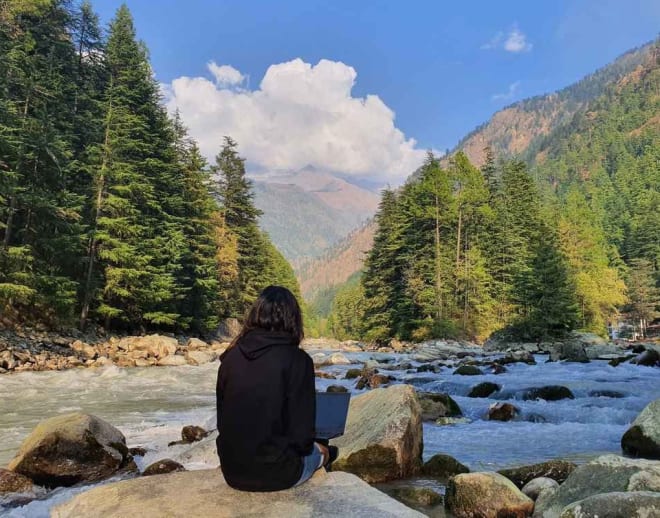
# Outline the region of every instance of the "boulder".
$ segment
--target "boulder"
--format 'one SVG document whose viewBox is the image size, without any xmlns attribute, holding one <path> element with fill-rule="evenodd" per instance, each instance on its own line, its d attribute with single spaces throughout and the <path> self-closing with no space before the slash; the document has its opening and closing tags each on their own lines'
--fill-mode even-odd
<svg viewBox="0 0 660 518">
<path fill-rule="evenodd" d="M 447 394 L 441 393 L 420 392 L 417 394 L 422 410 L 422 419 L 425 421 L 435 421 L 439 418 L 444 417 L 459 417 L 463 415 L 461 410 L 457 403 Z"/>
<path fill-rule="evenodd" d="M 209 435 L 209 432 L 203 428 L 199 426 L 191 425 L 183 426 L 181 434 L 182 436 L 182 441 L 186 443 L 191 443 L 199 441 Z"/>
<path fill-rule="evenodd" d="M 69 346 L 74 350 L 80 354 L 88 359 L 94 359 L 97 355 L 97 350 L 92 346 L 79 340 L 76 340 Z"/>
<path fill-rule="evenodd" d="M 320 371 L 316 370 L 318 371 L 315 371 L 315 377 L 321 378 L 324 379 L 336 379 L 338 378 L 334 375 L 327 372 Z"/>
<path fill-rule="evenodd" d="M 147 454 L 148 450 L 145 447 L 139 446 L 135 447 L 133 447 L 129 448 L 129 454 L 134 457 L 138 456 L 143 457 Z"/>
<path fill-rule="evenodd" d="M 604 493 L 639 491 L 660 491 L 660 461 L 655 461 L 640 459 L 630 459 L 614 455 L 605 455 L 575 468 L 556 491 L 543 491 L 537 499 L 534 514 L 534 518 L 557 518 L 565 507 L 584 499 Z"/>
<path fill-rule="evenodd" d="M 345 434 L 331 442 L 339 448 L 339 456 L 333 464 L 333 470 L 347 471 L 356 474 L 366 481 L 372 483 L 408 477 L 417 473 L 421 466 L 422 444 L 423 446 L 421 409 L 413 387 L 408 385 L 396 385 L 383 389 L 376 389 L 351 399 Z"/>
<path fill-rule="evenodd" d="M 207 343 L 197 338 L 192 337 L 187 340 L 186 344 L 186 348 L 189 350 L 204 350 L 208 348 L 209 347 Z"/>
<path fill-rule="evenodd" d="M 177 472 L 186 471 L 185 467 L 179 463 L 171 459 L 162 459 L 151 464 L 146 468 L 142 474 L 142 476 L 148 476 L 164 474 L 173 472 Z"/>
<path fill-rule="evenodd" d="M 536 500 L 540 494 L 542 492 L 546 490 L 555 490 L 559 487 L 559 483 L 557 481 L 547 477 L 539 477 L 533 479 L 526 484 L 522 487 L 521 491 L 527 496 L 533 500 Z"/>
<path fill-rule="evenodd" d="M 338 352 L 331 355 L 329 359 L 329 363 L 333 365 L 347 365 L 353 363 L 342 353 Z"/>
<path fill-rule="evenodd" d="M 219 467 L 219 458 L 217 452 L 216 440 L 218 436 L 218 431 L 213 431 L 207 437 L 196 443 L 191 447 L 176 455 L 172 455 L 172 459 L 193 469 L 208 468 L 215 468 Z"/>
<path fill-rule="evenodd" d="M 8 469 L 27 476 L 37 484 L 48 487 L 68 486 L 82 482 L 97 481 L 108 477 L 132 463 L 132 458 L 128 452 L 124 435 L 110 424 L 93 415 L 78 413 L 72 413 L 53 417 L 41 422 L 23 442 L 16 456 L 9 464 Z"/>
<path fill-rule="evenodd" d="M 361 390 L 365 388 L 370 388 L 372 389 L 380 387 L 380 386 L 389 384 L 395 378 L 383 374 L 373 373 L 369 373 L 371 374 L 364 375 L 358 380 L 355 386 L 356 390 Z"/>
<path fill-rule="evenodd" d="M 25 493 L 32 492 L 34 484 L 31 479 L 19 473 L 2 468 L 0 468 L 0 497 L 8 493 Z"/>
<path fill-rule="evenodd" d="M 478 367 L 470 365 L 464 365 L 457 368 L 453 373 L 455 375 L 481 375 L 484 373 Z"/>
<path fill-rule="evenodd" d="M 505 421 L 510 421 L 519 413 L 519 409 L 515 406 L 509 403 L 495 403 L 490 405 L 488 411 L 488 420 Z"/>
<path fill-rule="evenodd" d="M 660 459 L 660 399 L 656 399 L 645 407 L 622 437 L 621 442 L 621 447 L 626 454 L 633 456 L 651 459 Z"/>
<path fill-rule="evenodd" d="M 129 352 L 136 351 L 146 351 L 148 355 L 157 358 L 164 358 L 175 353 L 177 349 L 178 342 L 175 338 L 154 334 L 143 336 L 133 336 L 122 338 L 117 344 L 118 348 Z"/>
<path fill-rule="evenodd" d="M 574 399 L 574 396 L 571 391 L 567 387 L 556 385 L 552 385 L 550 386 L 538 387 L 527 390 L 523 395 L 523 400 L 533 400 L 542 399 L 548 401 L 554 401 L 564 399 Z"/>
<path fill-rule="evenodd" d="M 124 518 L 128 516 L 139 516 L 143 518 L 210 516 L 221 518 L 249 515 L 273 518 L 285 516 L 289 518 L 317 517 L 321 518 L 377 516 L 395 516 L 405 518 L 424 517 L 421 513 L 413 510 L 373 488 L 352 474 L 338 472 L 326 473 L 321 469 L 306 483 L 288 490 L 275 492 L 246 492 L 234 490 L 227 485 L 219 470 L 198 470 L 122 481 L 94 488 L 53 509 L 51 518 L 77 518 L 83 516 L 102 516 L 106 518 Z"/>
<path fill-rule="evenodd" d="M 660 354 L 656 350 L 652 349 L 648 349 L 643 352 L 631 360 L 630 363 L 645 366 L 660 366 Z"/>
<path fill-rule="evenodd" d="M 209 363 L 216 359 L 216 354 L 210 351 L 193 350 L 185 352 L 185 358 L 188 364 L 192 365 L 197 366 Z"/>
<path fill-rule="evenodd" d="M 560 518 L 604 518 L 609 517 L 642 518 L 652 518 L 660 516 L 660 493 L 645 491 L 638 492 L 612 492 L 592 496 L 565 507 L 560 514 Z"/>
<path fill-rule="evenodd" d="M 482 472 L 457 475 L 449 480 L 445 496 L 446 506 L 455 518 L 471 518 L 475 517 L 486 518 L 524 518 L 531 516 L 534 506 L 534 502 L 520 491 L 511 481 L 499 474 L 490 472 Z"/>
<path fill-rule="evenodd" d="M 586 351 L 586 346 L 577 339 L 567 339 L 566 341 L 557 343 L 550 347 L 550 361 L 559 361 L 561 360 L 569 362 L 575 362 L 586 363 L 590 361 Z"/>
<path fill-rule="evenodd" d="M 498 473 L 510 479 L 517 487 L 522 488 L 531 481 L 538 478 L 549 478 L 556 481 L 560 484 L 564 482 L 576 467 L 574 463 L 563 460 L 551 460 L 544 462 L 501 470 Z"/>
<path fill-rule="evenodd" d="M 490 382 L 483 382 L 473 387 L 467 397 L 476 398 L 486 398 L 501 388 L 500 385 Z"/>
<path fill-rule="evenodd" d="M 362 374 L 362 369 L 353 368 L 347 370 L 344 377 L 346 379 L 354 379 L 360 377 Z"/>
<path fill-rule="evenodd" d="M 162 366 L 182 366 L 187 364 L 186 358 L 184 356 L 172 354 L 168 356 L 163 357 L 158 360 L 157 365 Z"/>
<path fill-rule="evenodd" d="M 455 475 L 470 472 L 469 468 L 464 465 L 454 458 L 445 454 L 436 454 L 429 459 L 422 467 L 421 474 L 432 477 L 443 479 L 447 479 Z"/>
<path fill-rule="evenodd" d="M 536 361 L 534 357 L 531 352 L 524 350 L 519 350 L 517 351 L 510 351 L 502 358 L 495 360 L 495 362 L 501 365 L 505 365 L 515 363 L 525 363 L 531 365 L 535 365 Z"/>
</svg>

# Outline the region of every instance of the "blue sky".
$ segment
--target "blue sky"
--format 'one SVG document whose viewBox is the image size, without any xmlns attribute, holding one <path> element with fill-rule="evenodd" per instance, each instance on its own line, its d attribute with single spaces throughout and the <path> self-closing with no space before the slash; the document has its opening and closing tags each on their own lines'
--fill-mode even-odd
<svg viewBox="0 0 660 518">
<path fill-rule="evenodd" d="M 409 149 L 443 149 L 453 147 L 462 136 L 489 118 L 497 110 L 516 100 L 559 89 L 613 60 L 616 56 L 656 37 L 660 26 L 660 3 L 656 0 L 602 0 L 415 2 L 337 0 L 329 1 L 304 0 L 280 1 L 128 0 L 139 35 L 150 49 L 153 66 L 160 81 L 168 85 L 180 77 L 205 78 L 218 85 L 207 65 L 211 61 L 240 71 L 240 82 L 229 85 L 234 93 L 258 90 L 268 67 L 298 59 L 313 66 L 323 59 L 351 66 L 356 74 L 351 91 L 339 66 L 317 77 L 318 81 L 341 75 L 339 90 L 349 90 L 353 99 L 373 95 L 397 115 L 392 124 L 402 135 L 389 128 L 387 134 L 377 139 L 383 146 L 390 138 L 404 148 L 400 155 L 387 158 L 406 168 Z M 247 154 L 253 149 L 256 164 L 266 168 L 272 155 L 274 167 L 294 166 L 307 157 L 290 160 L 293 153 L 280 155 L 271 148 L 250 148 L 250 129 L 238 128 Z M 373 112 L 367 108 L 349 125 L 364 132 L 352 137 L 359 142 L 363 133 L 367 153 L 378 153 L 377 144 L 367 143 L 375 125 L 387 125 L 380 105 L 372 105 L 376 122 L 360 123 Z M 338 157 L 338 168 L 354 169 L 357 176 L 379 176 L 373 171 L 390 167 L 382 163 L 358 164 L 331 145 L 326 143 Z M 210 120 L 196 128 L 202 104 L 181 109 L 195 137 L 210 132 Z M 95 0 L 94 5 L 103 22 L 108 22 L 121 2 L 113 0 Z M 221 95 L 211 102 L 235 102 L 244 107 L 248 97 Z M 286 81 L 305 83 L 309 70 L 298 69 L 298 75 L 286 75 Z M 255 109 L 260 121 L 271 108 L 267 101 L 250 99 L 268 106 Z M 221 124 L 223 130 L 235 128 L 241 110 L 237 106 L 231 123 Z M 212 119 L 221 121 L 230 116 L 218 108 Z M 320 128 L 319 134 L 345 131 L 335 124 L 334 129 Z M 302 119 L 309 120 L 318 110 L 313 106 Z M 298 124 L 292 114 L 285 119 L 290 126 Z M 394 167 L 386 179 L 392 179 L 399 174 Z M 305 135 L 305 128 L 287 138 Z M 193 86 L 203 90 L 209 86 L 201 83 Z"/>
</svg>

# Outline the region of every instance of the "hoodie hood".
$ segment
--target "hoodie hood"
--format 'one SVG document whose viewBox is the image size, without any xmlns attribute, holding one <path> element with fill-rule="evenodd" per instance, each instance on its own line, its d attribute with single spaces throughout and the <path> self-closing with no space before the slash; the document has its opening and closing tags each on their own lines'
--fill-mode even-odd
<svg viewBox="0 0 660 518">
<path fill-rule="evenodd" d="M 253 329 L 240 339 L 236 345 L 244 356 L 249 360 L 254 360 L 269 352 L 273 347 L 286 346 L 294 346 L 293 339 L 290 333 L 275 331 L 269 331 L 262 329 Z"/>
</svg>

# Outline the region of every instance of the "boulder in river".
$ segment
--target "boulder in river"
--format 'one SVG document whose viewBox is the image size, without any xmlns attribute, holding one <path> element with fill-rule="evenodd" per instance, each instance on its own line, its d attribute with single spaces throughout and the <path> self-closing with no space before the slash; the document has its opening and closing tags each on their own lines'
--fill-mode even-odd
<svg viewBox="0 0 660 518">
<path fill-rule="evenodd" d="M 422 474 L 428 476 L 441 479 L 447 479 L 458 474 L 469 473 L 470 471 L 468 467 L 464 465 L 454 458 L 445 454 L 435 454 L 422 466 Z"/>
<path fill-rule="evenodd" d="M 553 479 L 560 484 L 564 482 L 576 467 L 574 463 L 563 460 L 552 460 L 544 462 L 512 468 L 501 470 L 497 472 L 509 479 L 520 489 L 534 479 L 541 477 Z"/>
<path fill-rule="evenodd" d="M 161 358 L 158 360 L 157 365 L 162 366 L 179 366 L 186 365 L 187 363 L 185 356 L 172 354 Z"/>
<path fill-rule="evenodd" d="M 533 479 L 523 486 L 521 490 L 524 494 L 533 500 L 536 500 L 541 492 L 548 490 L 554 490 L 558 489 L 559 485 L 557 481 L 547 477 L 539 477 Z"/>
<path fill-rule="evenodd" d="M 376 389 L 351 399 L 345 433 L 342 437 L 333 440 L 332 443 L 339 448 L 339 456 L 333 464 L 333 470 L 347 471 L 356 474 L 366 481 L 372 483 L 408 477 L 416 474 L 420 471 L 423 440 L 422 431 L 421 409 L 413 387 L 408 385 L 395 385 L 384 389 Z"/>
<path fill-rule="evenodd" d="M 509 403 L 497 403 L 490 405 L 488 411 L 488 420 L 505 421 L 510 421 L 519 413 L 519 409 L 515 406 Z"/>
<path fill-rule="evenodd" d="M 143 336 L 131 336 L 120 339 L 117 344 L 118 349 L 130 352 L 137 351 L 145 351 L 150 356 L 161 359 L 174 354 L 177 349 L 178 343 L 176 338 L 155 334 Z"/>
<path fill-rule="evenodd" d="M 556 518 L 561 515 L 564 509 L 574 503 L 596 495 L 607 493 L 641 491 L 660 491 L 660 461 L 655 461 L 640 459 L 630 459 L 614 455 L 604 455 L 586 464 L 576 467 L 556 491 L 544 491 L 538 496 L 534 513 L 534 518 Z M 628 516 L 615 514 L 605 516 Z"/>
<path fill-rule="evenodd" d="M 442 393 L 418 392 L 417 396 L 421 406 L 422 412 L 422 419 L 425 421 L 435 421 L 439 418 L 444 417 L 459 417 L 463 415 L 459 406 L 448 394 Z"/>
<path fill-rule="evenodd" d="M 653 349 L 647 349 L 631 360 L 630 363 L 645 366 L 660 366 L 660 353 Z"/>
<path fill-rule="evenodd" d="M 123 481 L 98 487 L 77 495 L 71 500 L 52 509 L 52 518 L 77 518 L 83 516 L 102 516 L 106 518 L 124 518 L 128 516 L 137 516 L 144 518 L 207 516 L 226 518 L 246 515 L 279 518 L 285 516 L 292 518 L 313 517 L 323 518 L 377 516 L 395 516 L 405 518 L 424 518 L 422 514 L 409 508 L 372 487 L 349 473 L 317 471 L 309 481 L 301 485 L 285 491 L 256 493 L 233 490 L 225 482 L 219 469 L 182 472 Z"/>
<path fill-rule="evenodd" d="M 641 491 L 639 492 L 612 492 L 592 496 L 576 502 L 567 506 L 561 511 L 560 518 L 604 518 L 608 517 L 643 518 L 654 518 L 660 515 L 660 492 Z"/>
<path fill-rule="evenodd" d="M 186 351 L 185 356 L 187 363 L 194 366 L 198 366 L 206 364 L 211 362 L 215 360 L 217 356 L 214 352 L 210 351 L 194 350 Z"/>
<path fill-rule="evenodd" d="M 183 427 L 181 433 L 183 443 L 191 443 L 199 441 L 209 435 L 209 432 L 203 428 L 199 426 L 193 425 L 188 425 Z"/>
<path fill-rule="evenodd" d="M 523 395 L 523 400 L 533 400 L 542 399 L 548 401 L 555 401 L 565 399 L 574 399 L 574 396 L 571 391 L 567 387 L 556 385 L 549 385 L 551 386 L 538 387 L 527 390 Z"/>
<path fill-rule="evenodd" d="M 354 379 L 360 377 L 362 374 L 362 369 L 353 368 L 352 369 L 348 369 L 345 374 L 345 379 Z"/>
<path fill-rule="evenodd" d="M 443 502 L 443 497 L 438 493 L 430 488 L 420 487 L 398 487 L 391 490 L 390 493 L 393 497 L 405 504 L 413 506 L 431 507 L 439 504 Z"/>
<path fill-rule="evenodd" d="M 471 365 L 462 365 L 456 369 L 453 373 L 455 375 L 481 375 L 484 373 L 478 367 Z"/>
<path fill-rule="evenodd" d="M 181 464 L 171 459 L 165 458 L 167 459 L 162 459 L 151 464 L 146 468 L 142 474 L 142 476 L 146 476 L 159 475 L 173 472 L 177 472 L 186 471 L 185 467 Z"/>
<path fill-rule="evenodd" d="M 490 382 L 483 382 L 473 387 L 467 397 L 476 398 L 486 398 L 501 388 L 500 385 Z"/>
<path fill-rule="evenodd" d="M 79 413 L 71 413 L 50 418 L 41 422 L 23 442 L 16 456 L 9 464 L 9 469 L 27 476 L 37 484 L 48 487 L 68 486 L 82 482 L 89 482 L 101 480 L 132 464 L 132 458 L 129 453 L 124 435 L 114 427 L 96 416 Z"/>
<path fill-rule="evenodd" d="M 660 399 L 656 399 L 645 407 L 622 437 L 621 442 L 621 447 L 625 453 L 632 456 L 641 457 L 652 459 L 660 459 Z"/>
<path fill-rule="evenodd" d="M 524 518 L 531 516 L 534 506 L 534 502 L 520 491 L 510 480 L 496 473 L 488 472 L 477 472 L 479 473 L 460 474 L 450 479 L 446 490 L 445 499 L 446 506 L 455 518 L 499 518 L 503 517 L 514 518 Z"/>
</svg>

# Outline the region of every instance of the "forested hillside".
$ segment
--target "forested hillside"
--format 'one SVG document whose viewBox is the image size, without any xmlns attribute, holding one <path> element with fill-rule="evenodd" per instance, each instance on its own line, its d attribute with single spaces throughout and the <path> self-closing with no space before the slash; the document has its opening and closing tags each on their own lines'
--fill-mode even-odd
<svg viewBox="0 0 660 518">
<path fill-rule="evenodd" d="M 441 162 L 432 156 L 400 191 L 385 191 L 376 217 L 377 229 L 372 250 L 368 256 L 361 280 L 335 301 L 331 321 L 345 323 L 339 334 L 379 341 L 395 337 L 410 339 L 445 336 L 459 336 L 481 339 L 503 327 L 522 338 L 535 340 L 560 335 L 575 327 L 605 334 L 606 326 L 624 310 L 641 329 L 657 315 L 660 256 L 660 77 L 658 44 L 633 55 L 644 58 L 610 85 L 597 84 L 602 94 L 579 106 L 569 120 L 548 132 L 523 153 L 529 161 L 503 160 L 486 147 L 481 171 L 473 165 L 462 151 Z"/>
<path fill-rule="evenodd" d="M 109 328 L 135 330 L 158 328 L 203 332 L 214 328 L 222 318 L 240 316 L 261 287 L 273 282 L 298 289 L 291 268 L 258 227 L 250 182 L 246 180 L 243 160 L 236 153 L 236 144 L 230 139 L 218 143 L 218 157 L 210 168 L 178 117 L 170 118 L 164 109 L 143 42 L 138 41 L 128 8 L 121 6 L 107 31 L 102 30 L 90 4 L 85 1 L 79 8 L 64 0 L 1 3 L 0 15 L 0 307 L 3 323 L 36 322 L 51 326 L 85 325 L 90 321 Z"/>
</svg>

